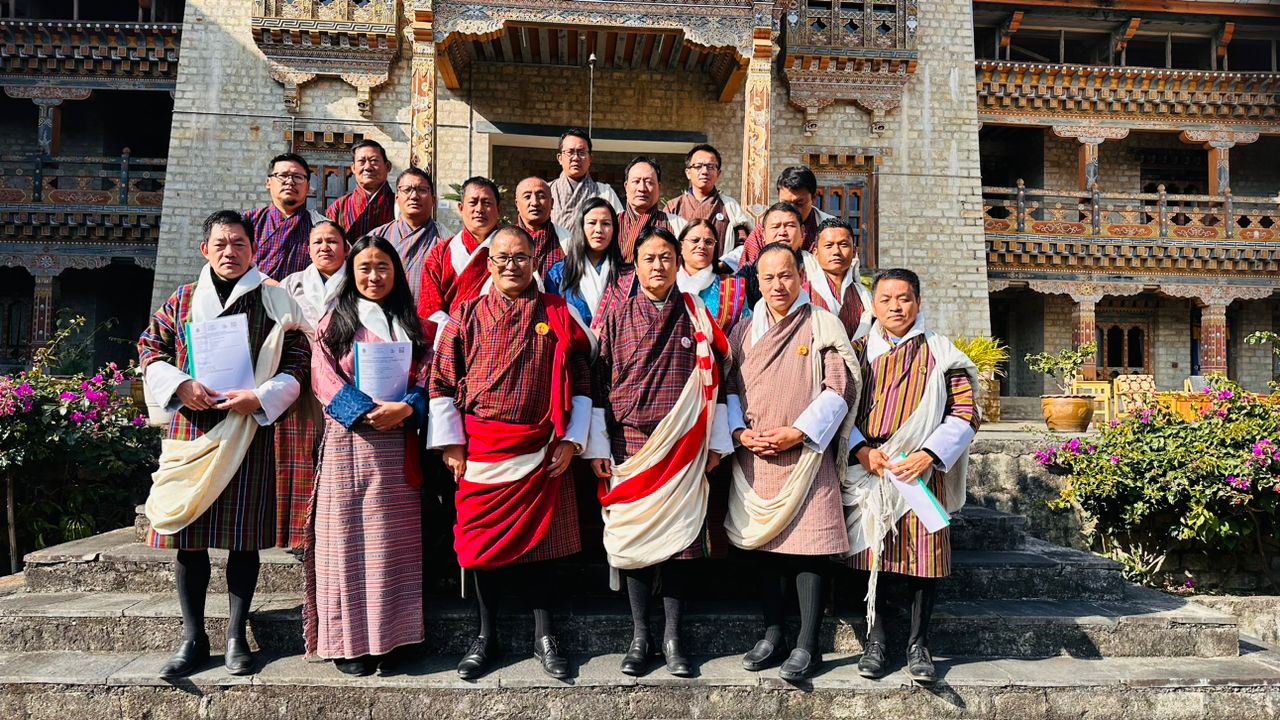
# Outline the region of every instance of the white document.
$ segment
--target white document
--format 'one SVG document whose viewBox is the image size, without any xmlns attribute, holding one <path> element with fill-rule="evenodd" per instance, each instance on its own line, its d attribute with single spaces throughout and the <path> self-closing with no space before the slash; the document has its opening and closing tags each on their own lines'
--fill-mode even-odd
<svg viewBox="0 0 1280 720">
<path fill-rule="evenodd" d="M 929 533 L 934 533 L 941 529 L 950 525 L 950 517 L 924 482 L 918 480 L 910 483 L 905 483 L 898 480 L 891 472 L 885 469 L 885 477 L 890 479 L 909 507 L 916 515 Z"/>
<path fill-rule="evenodd" d="M 251 390 L 257 386 L 249 346 L 247 318 L 246 314 L 237 314 L 200 322 L 188 323 L 187 327 L 192 375 L 195 380 L 220 395 L 233 390 Z"/>
<path fill-rule="evenodd" d="M 371 343 L 357 342 L 355 352 L 355 367 L 356 385 L 359 390 L 375 400 L 386 402 L 400 401 L 407 392 L 409 372 L 412 362 L 412 347 L 410 342 L 387 342 Z"/>
</svg>

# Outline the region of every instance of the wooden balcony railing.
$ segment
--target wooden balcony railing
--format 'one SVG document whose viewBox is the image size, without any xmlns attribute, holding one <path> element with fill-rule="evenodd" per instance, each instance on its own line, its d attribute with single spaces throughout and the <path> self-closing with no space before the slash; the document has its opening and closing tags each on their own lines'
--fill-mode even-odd
<svg viewBox="0 0 1280 720">
<path fill-rule="evenodd" d="M 1280 238 L 1280 194 L 1274 197 L 1219 195 L 1195 195 L 1167 194 L 1162 184 L 1156 193 L 1104 193 L 1095 188 L 1092 192 L 1027 188 L 1021 180 L 1016 187 L 984 187 L 984 226 L 988 233 L 1144 239 L 1170 238 L 1197 241 L 1225 240 L 1229 241 L 1268 242 Z"/>
</svg>

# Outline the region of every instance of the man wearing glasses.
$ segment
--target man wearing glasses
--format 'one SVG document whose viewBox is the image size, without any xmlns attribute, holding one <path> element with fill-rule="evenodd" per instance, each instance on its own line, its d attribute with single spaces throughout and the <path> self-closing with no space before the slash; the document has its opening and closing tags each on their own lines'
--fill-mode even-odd
<svg viewBox="0 0 1280 720">
<path fill-rule="evenodd" d="M 583 205 L 594 197 L 600 197 L 608 201 L 617 213 L 623 213 L 624 206 L 614 191 L 608 184 L 596 182 L 590 175 L 592 143 L 587 133 L 579 128 L 571 128 L 561 135 L 557 155 L 562 172 L 550 185 L 553 202 L 551 222 L 564 227 L 571 227 Z"/>
<path fill-rule="evenodd" d="M 351 171 L 357 185 L 353 190 L 334 201 L 327 210 L 328 217 L 343 226 L 352 242 L 394 219 L 395 203 L 395 193 L 388 182 L 391 165 L 382 145 L 372 140 L 364 139 L 353 145 Z"/>
<path fill-rule="evenodd" d="M 709 220 L 715 227 L 717 243 L 713 253 L 716 258 L 733 249 L 736 243 L 735 227 L 745 224 L 749 233 L 755 224 L 735 199 L 720 192 L 717 185 L 722 173 L 722 162 L 720 153 L 710 144 L 700 144 L 689 150 L 685 160 L 685 175 L 689 182 L 687 191 L 669 201 L 663 209 L 668 213 L 678 215 L 686 221 Z"/>
<path fill-rule="evenodd" d="M 434 180 L 429 172 L 411 166 L 398 176 L 396 186 L 396 202 L 399 218 L 374 229 L 369 233 L 388 240 L 399 252 L 412 293 L 417 298 L 422 281 L 427 255 L 442 237 L 450 237 L 449 233 L 440 228 L 433 217 L 435 202 L 435 191 Z"/>
<path fill-rule="evenodd" d="M 283 153 L 271 159 L 266 183 L 271 199 L 271 205 L 246 212 L 243 216 L 252 226 L 257 247 L 254 262 L 260 272 L 273 280 L 282 281 L 289 275 L 305 270 L 311 263 L 309 252 L 310 233 L 314 223 L 329 219 L 319 213 L 305 208 L 310 191 L 310 167 L 302 157 L 293 153 Z"/>
</svg>

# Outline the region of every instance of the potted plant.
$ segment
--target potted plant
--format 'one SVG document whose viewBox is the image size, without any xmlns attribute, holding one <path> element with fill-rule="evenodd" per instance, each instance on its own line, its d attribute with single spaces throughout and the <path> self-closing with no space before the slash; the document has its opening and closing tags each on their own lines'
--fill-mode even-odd
<svg viewBox="0 0 1280 720">
<path fill-rule="evenodd" d="M 1062 394 L 1041 396 L 1042 411 L 1048 428 L 1055 431 L 1082 432 L 1087 430 L 1093 415 L 1093 396 L 1071 394 L 1071 389 L 1086 361 L 1096 354 L 1096 343 L 1090 342 L 1073 349 L 1065 349 L 1056 353 L 1027 354 L 1025 360 L 1031 370 L 1051 377 L 1059 386 Z"/>
<path fill-rule="evenodd" d="M 1009 359 L 1009 348 L 999 340 L 991 337 L 976 336 L 958 338 L 953 342 L 957 348 L 966 354 L 978 369 L 980 386 L 980 406 L 984 422 L 999 422 L 1001 417 L 999 379 L 1006 374 L 1003 365 Z"/>
</svg>

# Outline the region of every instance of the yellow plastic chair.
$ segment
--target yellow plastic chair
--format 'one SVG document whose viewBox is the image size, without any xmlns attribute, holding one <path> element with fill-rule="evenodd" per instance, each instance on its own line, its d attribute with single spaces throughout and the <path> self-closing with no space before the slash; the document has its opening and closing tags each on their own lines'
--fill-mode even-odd
<svg viewBox="0 0 1280 720">
<path fill-rule="evenodd" d="M 1093 396 L 1095 418 L 1099 418 L 1103 421 L 1109 421 L 1112 417 L 1112 392 L 1111 383 L 1104 381 L 1093 381 L 1077 380 L 1072 383 L 1071 394 L 1076 395 L 1088 395 Z"/>
<path fill-rule="evenodd" d="M 1132 414 L 1136 409 L 1152 405 L 1156 397 L 1156 387 L 1154 375 L 1120 375 L 1113 380 L 1116 417 L 1122 417 Z"/>
</svg>

